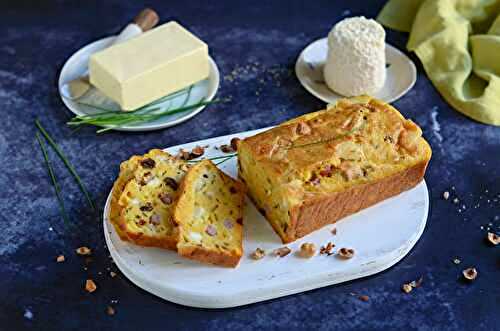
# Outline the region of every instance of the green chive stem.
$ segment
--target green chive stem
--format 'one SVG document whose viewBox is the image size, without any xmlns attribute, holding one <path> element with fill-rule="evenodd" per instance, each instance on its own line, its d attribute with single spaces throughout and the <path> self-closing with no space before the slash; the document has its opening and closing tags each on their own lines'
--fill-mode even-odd
<svg viewBox="0 0 500 331">
<path fill-rule="evenodd" d="M 42 134 L 45 137 L 49 144 L 54 150 L 61 160 L 62 160 L 66 167 L 75 179 L 80 189 L 85 196 L 89 204 L 93 210 L 95 210 L 95 206 L 92 200 L 81 179 L 74 168 L 68 160 L 64 154 L 59 148 L 48 133 L 41 124 L 37 118 L 35 124 Z"/>
<path fill-rule="evenodd" d="M 63 200 L 60 193 L 60 188 L 54 173 L 52 166 L 48 157 L 47 151 L 44 143 L 39 133 L 36 131 L 36 138 L 39 144 L 42 151 L 46 167 L 47 167 L 48 173 L 51 179 L 52 184 L 54 188 L 57 199 L 59 204 L 60 212 L 63 218 L 64 222 L 68 224 L 69 222 L 68 216 L 65 209 Z"/>
</svg>

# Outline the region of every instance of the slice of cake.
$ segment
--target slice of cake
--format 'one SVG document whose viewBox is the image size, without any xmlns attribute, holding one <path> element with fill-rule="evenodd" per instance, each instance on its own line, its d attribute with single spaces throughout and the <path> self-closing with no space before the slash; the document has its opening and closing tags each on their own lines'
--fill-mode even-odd
<svg viewBox="0 0 500 331">
<path fill-rule="evenodd" d="M 189 170 L 181 184 L 180 193 L 175 209 L 174 217 L 179 226 L 179 240 L 177 246 L 178 253 L 188 258 L 200 261 L 228 267 L 236 267 L 242 255 L 242 230 L 245 190 L 243 184 L 233 179 L 222 172 L 210 160 L 205 160 L 196 164 Z"/>
<path fill-rule="evenodd" d="M 110 220 L 115 228 L 117 233 L 122 240 L 129 240 L 123 228 L 120 224 L 120 215 L 122 208 L 119 203 L 118 203 L 125 187 L 130 180 L 134 178 L 134 171 L 137 169 L 138 161 L 142 156 L 132 156 L 129 160 L 125 161 L 120 164 L 120 170 L 119 175 L 113 186 L 110 205 Z"/>
<path fill-rule="evenodd" d="M 110 214 L 112 222 L 121 238 L 143 246 L 152 246 L 176 250 L 178 235 L 177 227 L 173 219 L 173 206 L 178 194 L 178 186 L 189 167 L 188 163 L 177 159 L 167 153 L 155 148 L 143 156 L 135 156 L 121 165 L 120 175 L 114 186 Z"/>
<path fill-rule="evenodd" d="M 418 184 L 422 179 L 431 156 L 431 148 L 422 136 L 422 131 L 413 121 L 405 119 L 393 106 L 366 96 L 341 100 L 327 109 L 299 117 L 267 131 L 240 141 L 238 151 L 239 176 L 247 185 L 249 194 L 261 212 L 269 221 L 284 243 L 290 242 L 337 220 L 411 188 Z"/>
</svg>

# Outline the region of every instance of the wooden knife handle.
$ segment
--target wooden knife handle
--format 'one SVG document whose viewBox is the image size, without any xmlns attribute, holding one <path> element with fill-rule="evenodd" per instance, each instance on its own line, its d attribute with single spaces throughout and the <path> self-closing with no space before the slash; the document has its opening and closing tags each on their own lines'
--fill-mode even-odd
<svg viewBox="0 0 500 331">
<path fill-rule="evenodd" d="M 159 19 L 157 13 L 153 10 L 149 8 L 145 8 L 137 15 L 133 21 L 136 24 L 140 27 L 143 32 L 147 31 L 153 28 L 158 23 Z"/>
</svg>

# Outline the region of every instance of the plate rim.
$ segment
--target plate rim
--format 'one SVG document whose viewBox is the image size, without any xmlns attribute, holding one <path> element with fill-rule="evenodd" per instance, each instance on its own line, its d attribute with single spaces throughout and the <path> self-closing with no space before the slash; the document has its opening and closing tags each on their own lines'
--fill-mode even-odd
<svg viewBox="0 0 500 331">
<path fill-rule="evenodd" d="M 107 247 L 117 267 L 129 280 L 140 288 L 158 297 L 174 303 L 193 307 L 214 309 L 236 307 L 286 296 L 365 277 L 379 273 L 393 266 L 405 257 L 412 249 L 420 239 L 425 229 L 428 220 L 430 209 L 430 194 L 424 178 L 413 190 L 423 186 L 424 212 L 418 225 L 418 230 L 404 243 L 396 249 L 384 253 L 377 257 L 377 262 L 358 264 L 355 275 L 351 270 L 347 275 L 337 272 L 325 277 L 326 273 L 319 274 L 307 279 L 307 282 L 297 280 L 287 283 L 288 289 L 280 289 L 276 292 L 270 291 L 263 291 L 258 295 L 245 295 L 244 291 L 235 295 L 223 294 L 209 295 L 184 288 L 182 290 L 165 284 L 161 287 L 156 286 L 147 279 L 135 274 L 117 251 L 111 239 L 111 231 L 116 231 L 109 220 L 109 206 L 112 189 L 107 198 L 103 213 L 103 229 Z M 210 138 L 169 147 L 164 149 L 174 149 L 186 145 L 218 139 L 225 139 L 245 132 L 243 132 Z M 252 133 L 263 129 L 246 131 L 245 133 Z"/>
<path fill-rule="evenodd" d="M 78 116 L 82 114 L 79 110 L 75 110 L 70 100 L 65 97 L 62 92 L 63 80 L 63 74 L 68 71 L 73 62 L 75 61 L 90 48 L 96 44 L 109 42 L 118 36 L 109 36 L 95 40 L 85 45 L 80 48 L 67 58 L 59 72 L 58 83 L 58 93 L 60 98 L 67 109 L 72 113 Z M 206 105 L 196 108 L 184 116 L 172 121 L 142 127 L 128 126 L 124 126 L 120 128 L 113 129 L 113 131 L 133 132 L 150 131 L 158 130 L 174 126 L 190 119 L 202 111 L 206 106 Z M 214 59 L 208 54 L 209 64 L 209 77 L 206 79 L 213 80 L 214 88 L 210 89 L 206 99 L 208 101 L 212 101 L 219 89 L 220 85 L 220 72 Z"/>
<path fill-rule="evenodd" d="M 296 60 L 294 68 L 296 76 L 302 86 L 311 94 L 322 101 L 327 103 L 331 103 L 343 98 L 348 98 L 337 93 L 333 91 L 332 92 L 337 94 L 340 97 L 335 100 L 330 100 L 324 97 L 319 93 L 311 86 L 305 82 L 304 77 L 306 75 L 299 75 L 300 68 L 300 64 L 304 62 L 304 56 L 308 49 L 312 47 L 317 43 L 327 42 L 328 38 L 324 37 L 316 40 L 308 44 L 300 53 Z M 385 42 L 386 48 L 398 55 L 406 59 L 409 65 L 412 80 L 410 84 L 398 94 L 388 99 L 383 101 L 390 103 L 395 102 L 411 90 L 416 83 L 417 77 L 417 72 L 415 64 L 409 57 L 400 50 L 387 42 Z"/>
</svg>

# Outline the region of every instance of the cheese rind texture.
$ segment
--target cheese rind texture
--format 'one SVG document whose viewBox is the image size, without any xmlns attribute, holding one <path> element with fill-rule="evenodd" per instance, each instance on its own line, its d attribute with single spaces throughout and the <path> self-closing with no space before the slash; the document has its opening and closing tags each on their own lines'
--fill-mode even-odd
<svg viewBox="0 0 500 331">
<path fill-rule="evenodd" d="M 89 68 L 90 82 L 104 94 L 119 104 L 123 110 L 130 111 L 148 104 L 164 96 L 182 89 L 201 80 L 206 79 L 209 74 L 208 49 L 207 45 L 176 22 L 169 22 L 123 43 L 108 48 L 92 55 L 89 62 Z"/>
</svg>

